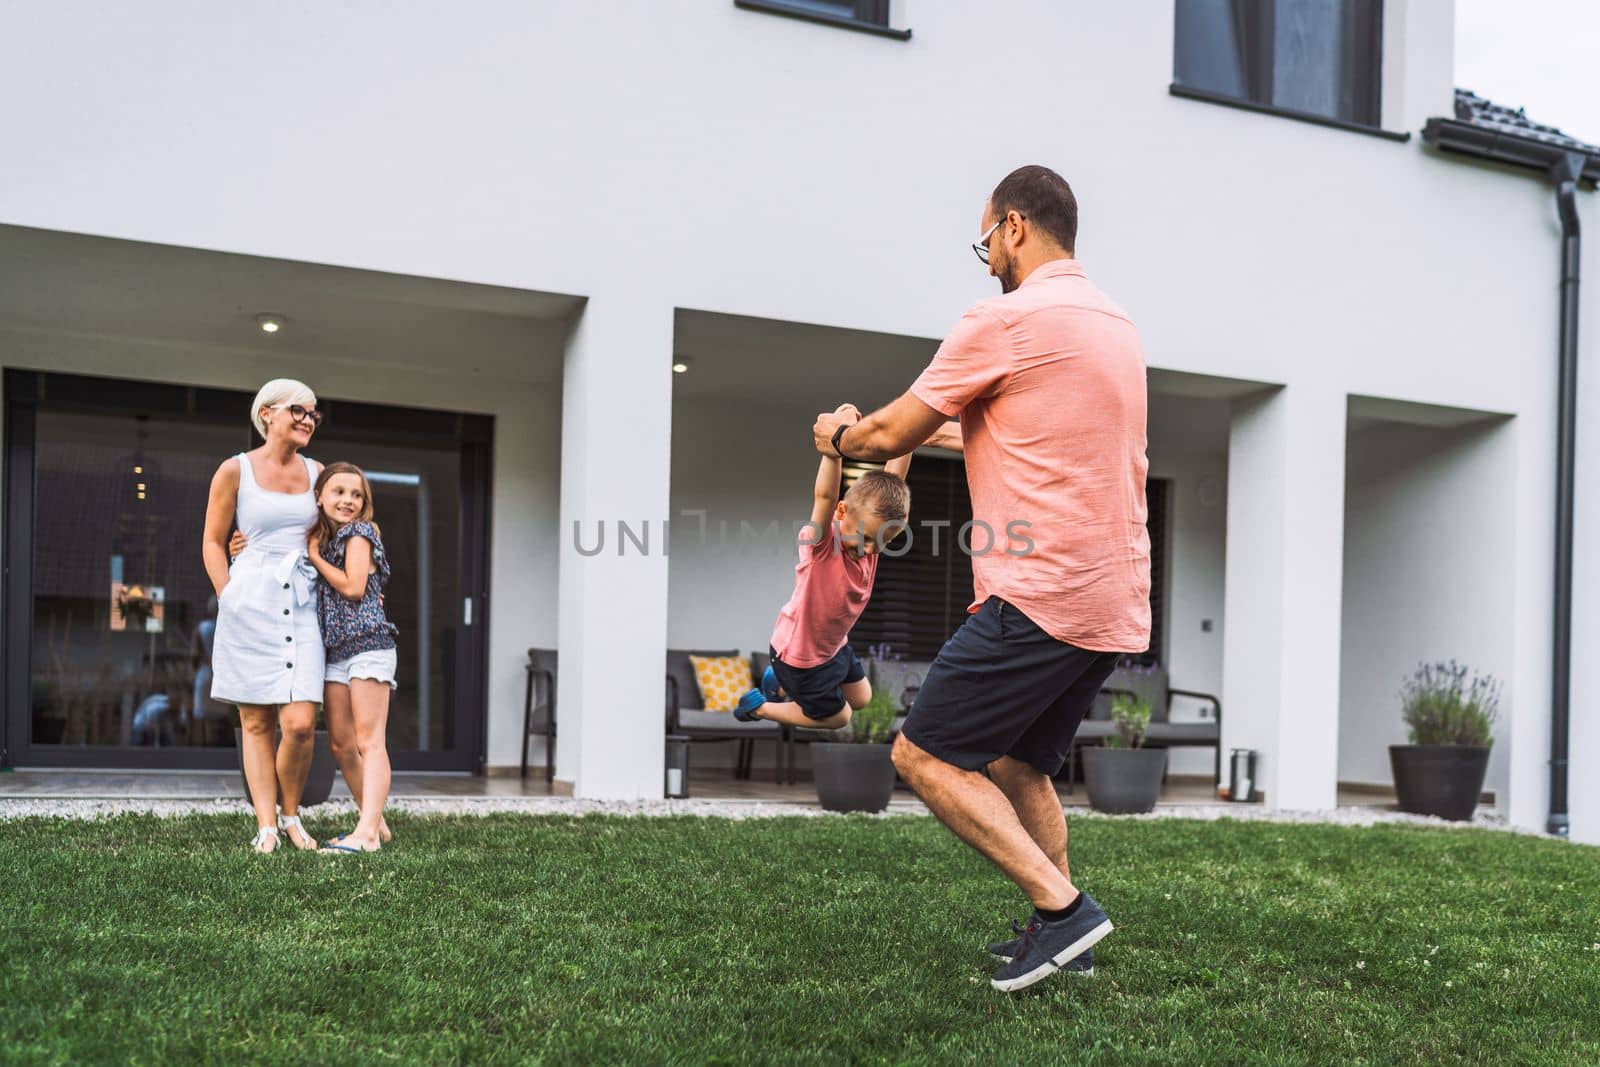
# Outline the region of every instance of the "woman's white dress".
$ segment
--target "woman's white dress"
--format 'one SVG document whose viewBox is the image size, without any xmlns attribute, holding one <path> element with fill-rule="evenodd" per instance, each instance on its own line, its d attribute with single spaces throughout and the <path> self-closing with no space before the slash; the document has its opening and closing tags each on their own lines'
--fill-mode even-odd
<svg viewBox="0 0 1600 1067">
<path fill-rule="evenodd" d="M 213 658 L 212 698 L 226 703 L 271 706 L 303 701 L 322 702 L 324 677 L 324 650 L 319 628 L 315 590 L 316 573 L 307 556 L 307 535 L 318 514 L 313 492 L 283 493 L 262 489 L 256 482 L 248 456 L 241 454 L 236 519 L 249 544 L 231 567 L 229 580 L 220 597 Z M 317 476 L 313 460 L 301 456 L 313 485 Z"/>
</svg>

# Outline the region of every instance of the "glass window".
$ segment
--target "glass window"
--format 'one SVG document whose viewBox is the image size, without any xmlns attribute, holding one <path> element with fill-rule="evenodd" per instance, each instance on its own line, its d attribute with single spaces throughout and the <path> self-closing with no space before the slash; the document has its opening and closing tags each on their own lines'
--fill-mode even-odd
<svg viewBox="0 0 1600 1067">
<path fill-rule="evenodd" d="M 1380 121 L 1382 0 L 1176 0 L 1174 76 L 1178 86 L 1290 111 L 1376 127 Z"/>
</svg>

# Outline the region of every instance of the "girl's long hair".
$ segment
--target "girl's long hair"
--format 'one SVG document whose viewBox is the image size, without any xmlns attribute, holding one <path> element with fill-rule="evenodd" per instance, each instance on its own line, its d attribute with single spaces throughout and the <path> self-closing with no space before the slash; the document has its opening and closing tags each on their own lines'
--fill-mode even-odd
<svg viewBox="0 0 1600 1067">
<path fill-rule="evenodd" d="M 325 466 L 314 485 L 313 495 L 317 502 L 318 516 L 313 528 L 317 533 L 318 540 L 324 551 L 331 545 L 334 537 L 342 525 L 329 518 L 321 506 L 320 497 L 329 479 L 337 474 L 355 474 L 359 479 L 363 495 L 363 506 L 357 517 L 359 521 L 373 522 L 374 509 L 371 489 L 367 477 L 359 467 L 347 462 L 334 462 Z"/>
</svg>

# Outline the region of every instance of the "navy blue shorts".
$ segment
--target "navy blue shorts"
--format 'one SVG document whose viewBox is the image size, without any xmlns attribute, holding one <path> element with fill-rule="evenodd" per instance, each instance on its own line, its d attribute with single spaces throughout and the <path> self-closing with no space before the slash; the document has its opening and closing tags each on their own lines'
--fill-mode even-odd
<svg viewBox="0 0 1600 1067">
<path fill-rule="evenodd" d="M 946 641 L 923 682 L 902 730 L 907 739 L 937 758 L 966 770 L 978 772 L 1005 755 L 1026 763 L 1053 777 L 1062 767 L 1079 724 L 1123 653 L 1087 651 L 1051 637 L 1016 607 L 993 596 Z"/>
<path fill-rule="evenodd" d="M 827 719 L 840 712 L 847 705 L 842 686 L 865 678 L 864 666 L 847 643 L 832 659 L 818 666 L 801 668 L 785 664 L 769 646 L 774 673 L 788 700 L 797 704 L 808 718 L 819 720 Z"/>
</svg>

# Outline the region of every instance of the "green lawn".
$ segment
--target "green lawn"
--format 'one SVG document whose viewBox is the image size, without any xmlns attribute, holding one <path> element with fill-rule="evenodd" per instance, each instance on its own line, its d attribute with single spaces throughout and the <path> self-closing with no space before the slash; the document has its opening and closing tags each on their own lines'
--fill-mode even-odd
<svg viewBox="0 0 1600 1067">
<path fill-rule="evenodd" d="M 0 822 L 0 869 L 6 873 L 0 965 L 0 1057 L 9 1062 L 838 1062 L 1185 1063 L 1600 1062 L 1600 850 L 1493 832 L 1078 818 L 1073 821 L 1075 871 L 1120 927 L 1098 950 L 1096 978 L 1055 977 L 1018 996 L 992 992 L 982 943 L 1022 910 L 1006 882 L 928 818 L 725 820 L 543 817 L 428 818 L 395 816 L 396 845 L 374 857 L 249 854 L 247 817 Z"/>
</svg>

